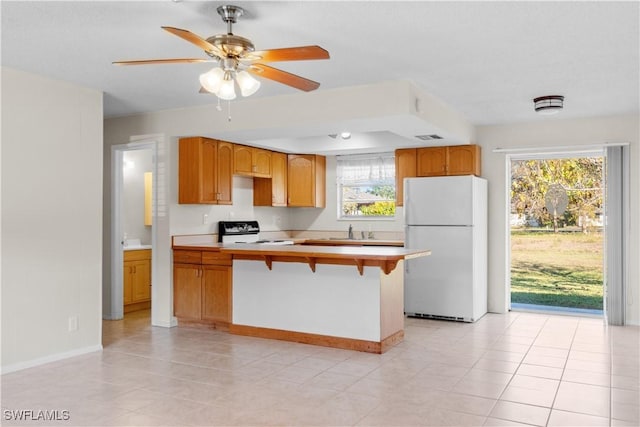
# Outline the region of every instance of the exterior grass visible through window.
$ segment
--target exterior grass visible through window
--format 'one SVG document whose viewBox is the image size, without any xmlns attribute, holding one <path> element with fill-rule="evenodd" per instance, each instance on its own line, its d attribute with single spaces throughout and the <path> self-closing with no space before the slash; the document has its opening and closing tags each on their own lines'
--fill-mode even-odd
<svg viewBox="0 0 640 427">
<path fill-rule="evenodd" d="M 393 218 L 395 214 L 396 201 L 395 180 L 395 162 L 393 153 L 376 153 L 376 154 L 337 156 L 337 169 L 339 218 L 360 218 L 364 219 L 383 218 Z"/>
</svg>

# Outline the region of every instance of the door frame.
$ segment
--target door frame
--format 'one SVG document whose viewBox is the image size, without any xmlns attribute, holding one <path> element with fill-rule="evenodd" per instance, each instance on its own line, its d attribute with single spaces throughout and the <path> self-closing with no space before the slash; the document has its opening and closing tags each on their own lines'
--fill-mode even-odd
<svg viewBox="0 0 640 427">
<path fill-rule="evenodd" d="M 110 251 L 111 255 L 110 312 L 109 320 L 116 320 L 124 318 L 123 301 L 123 277 L 122 273 L 123 259 L 123 253 L 122 249 L 123 243 L 122 218 L 123 200 L 123 163 L 124 153 L 128 151 L 151 150 L 152 160 L 152 239 L 151 243 L 152 249 L 152 261 L 151 281 L 156 277 L 157 237 L 157 184 L 158 168 L 157 164 L 158 138 L 153 137 L 111 146 L 111 243 Z M 155 287 L 152 286 L 151 306 L 153 312 Z"/>
<path fill-rule="evenodd" d="M 556 151 L 547 149 L 538 151 L 534 149 L 510 152 L 505 153 L 505 234 L 505 253 L 506 261 L 505 282 L 507 297 L 506 299 L 508 312 L 512 310 L 511 301 L 511 228 L 510 222 L 511 212 L 511 165 L 513 160 L 530 160 L 561 159 L 585 157 L 596 155 L 606 159 L 605 145 L 584 147 L 577 146 L 574 148 L 564 147 Z M 605 282 L 603 279 L 603 317 L 606 318 L 606 295 Z M 603 269 L 606 268 L 605 252 L 603 247 Z M 603 236 L 606 235 L 606 220 L 603 231 Z M 603 170 L 603 183 L 605 178 Z M 566 314 L 564 313 L 555 313 L 558 314 Z"/>
</svg>

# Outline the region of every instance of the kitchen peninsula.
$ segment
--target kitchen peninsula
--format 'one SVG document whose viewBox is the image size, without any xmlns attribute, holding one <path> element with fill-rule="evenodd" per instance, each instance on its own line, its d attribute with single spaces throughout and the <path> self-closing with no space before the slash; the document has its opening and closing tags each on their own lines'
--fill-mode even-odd
<svg viewBox="0 0 640 427">
<path fill-rule="evenodd" d="M 230 332 L 234 334 L 291 341 L 377 353 L 382 353 L 402 340 L 404 335 L 403 281 L 405 259 L 430 255 L 428 250 L 410 250 L 399 247 L 286 245 L 282 246 L 250 244 L 205 243 L 174 245 L 174 309 L 180 323 L 204 323 L 217 317 L 205 313 L 218 313 L 218 320 L 225 316 Z M 197 284 L 183 285 L 187 276 L 199 277 Z M 189 262 L 202 265 L 185 274 L 184 270 Z M 196 314 L 185 316 L 185 307 L 195 310 Z M 217 273 L 206 273 L 212 268 L 218 268 Z M 220 268 L 226 268 L 227 274 L 221 274 Z M 193 298 L 194 292 L 200 294 L 200 298 Z M 225 302 L 230 306 L 221 309 Z"/>
</svg>

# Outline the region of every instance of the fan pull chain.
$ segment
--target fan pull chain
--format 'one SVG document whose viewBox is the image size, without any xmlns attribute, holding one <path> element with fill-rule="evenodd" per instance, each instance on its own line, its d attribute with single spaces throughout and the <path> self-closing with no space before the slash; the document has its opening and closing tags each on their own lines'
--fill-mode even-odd
<svg viewBox="0 0 640 427">
<path fill-rule="evenodd" d="M 221 102 L 220 103 L 220 98 L 216 97 L 217 99 L 217 105 L 216 107 L 217 111 L 222 111 Z"/>
<path fill-rule="evenodd" d="M 231 103 L 232 102 L 228 101 L 228 122 L 231 122 Z"/>
</svg>

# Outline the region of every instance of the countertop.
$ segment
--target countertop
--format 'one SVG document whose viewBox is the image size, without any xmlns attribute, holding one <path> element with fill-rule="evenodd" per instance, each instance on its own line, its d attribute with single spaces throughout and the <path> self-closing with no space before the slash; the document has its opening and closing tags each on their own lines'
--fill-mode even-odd
<svg viewBox="0 0 640 427">
<path fill-rule="evenodd" d="M 309 264 L 312 271 L 316 272 L 316 264 L 332 264 L 355 265 L 362 276 L 364 266 L 373 266 L 380 267 L 383 272 L 387 274 L 394 270 L 398 262 L 402 260 L 431 255 L 431 251 L 427 249 L 407 249 L 403 247 L 379 246 L 350 246 L 278 245 L 239 243 L 200 243 L 196 244 L 186 244 L 173 246 L 173 250 L 213 251 L 231 255 L 234 260 L 251 260 L 265 262 L 270 270 L 274 262 L 301 262 Z"/>
<path fill-rule="evenodd" d="M 224 253 L 229 253 L 233 255 L 260 255 L 306 257 L 339 258 L 378 259 L 406 259 L 429 255 L 430 250 L 408 249 L 399 247 L 387 246 L 344 246 L 304 245 L 279 245 L 257 244 L 222 244 L 220 251 Z"/>
<path fill-rule="evenodd" d="M 364 239 L 337 239 L 333 238 L 323 239 L 312 239 L 288 238 L 283 240 L 293 241 L 294 245 L 272 245 L 268 244 L 232 243 L 208 242 L 204 243 L 190 243 L 174 244 L 171 249 L 178 250 L 192 250 L 219 251 L 223 248 L 230 247 L 244 247 L 248 246 L 266 248 L 279 248 L 297 246 L 301 245 L 308 246 L 339 247 L 351 246 L 356 247 L 404 247 L 404 242 L 400 240 Z"/>
<path fill-rule="evenodd" d="M 137 246 L 124 246 L 123 249 L 125 251 L 144 250 L 152 249 L 152 245 L 139 245 Z"/>
<path fill-rule="evenodd" d="M 339 246 L 339 245 L 350 246 L 389 246 L 402 247 L 404 246 L 404 242 L 400 240 L 367 239 L 346 239 L 331 238 L 327 239 L 307 239 L 301 244 L 308 245 Z"/>
</svg>

